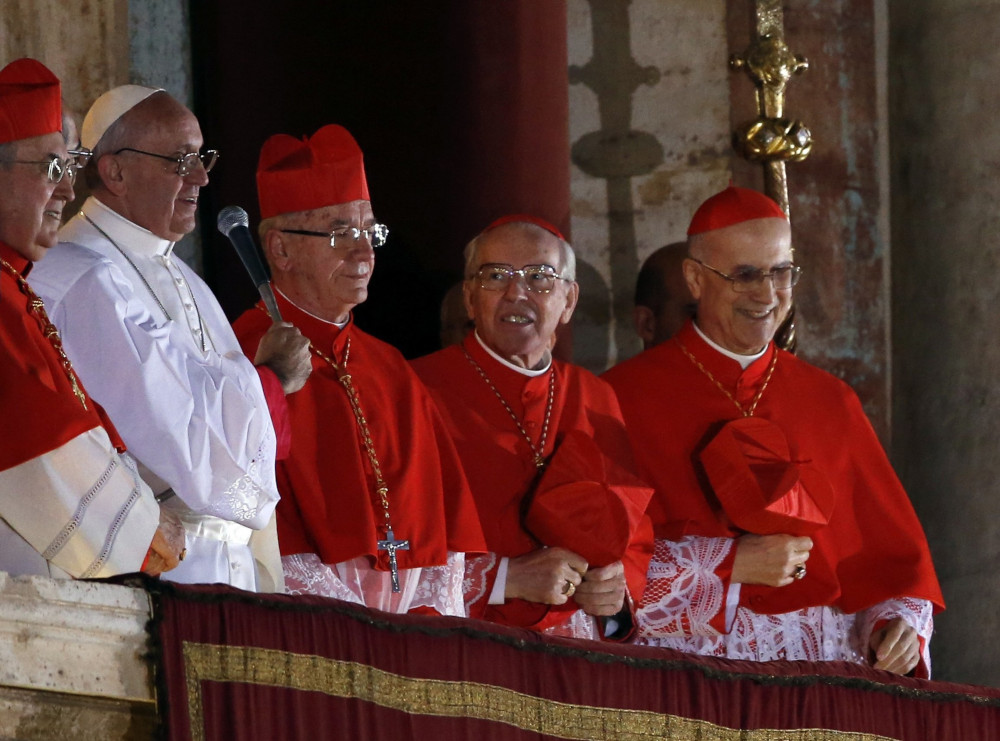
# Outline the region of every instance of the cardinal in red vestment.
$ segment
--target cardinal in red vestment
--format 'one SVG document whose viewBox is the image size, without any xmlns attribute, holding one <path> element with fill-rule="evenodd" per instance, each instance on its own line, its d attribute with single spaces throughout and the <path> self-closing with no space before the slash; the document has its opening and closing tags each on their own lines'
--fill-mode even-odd
<svg viewBox="0 0 1000 741">
<path fill-rule="evenodd" d="M 608 386 L 586 370 L 552 358 L 556 327 L 569 321 L 578 297 L 573 249 L 550 223 L 528 215 L 515 215 L 495 221 L 466 248 L 465 304 L 476 328 L 461 343 L 412 362 L 441 409 L 469 478 L 490 553 L 468 564 L 467 593 L 471 616 L 573 637 L 624 639 L 632 633 L 632 599 L 641 596 L 652 543 L 651 529 L 644 510 L 653 491 L 636 477 L 630 446 L 615 396 Z"/>
<path fill-rule="evenodd" d="M 929 676 L 933 616 L 944 604 L 922 528 L 854 392 L 845 383 L 776 347 L 773 338 L 789 309 L 800 269 L 794 265 L 789 220 L 774 201 L 752 190 L 731 187 L 702 203 L 691 222 L 684 275 L 697 304 L 697 315 L 674 337 L 611 369 L 603 376 L 617 392 L 643 477 L 656 487 L 649 509 L 656 536 L 648 583 L 638 611 L 640 641 L 702 654 L 754 660 L 848 660 L 899 673 Z"/>
<path fill-rule="evenodd" d="M 178 523 L 160 522 L 159 508 L 150 489 L 142 482 L 115 429 L 83 387 L 41 302 L 26 280 L 33 266 L 56 242 L 63 207 L 74 198 L 73 184 L 78 164 L 69 154 L 64 140 L 60 82 L 42 63 L 26 58 L 10 63 L 0 73 L 0 410 L 0 569 L 13 574 L 35 574 L 59 577 L 101 577 L 142 570 L 155 575 L 177 565 L 184 543 Z"/>
<path fill-rule="evenodd" d="M 427 391 L 397 350 L 358 329 L 350 311 L 367 298 L 367 287 L 375 264 L 375 250 L 384 244 L 389 230 L 374 220 L 361 151 L 351 134 L 341 126 L 327 125 L 305 140 L 278 134 L 265 141 L 259 160 L 257 180 L 262 221 L 259 229 L 282 319 L 295 325 L 309 341 L 313 369 L 303 389 L 288 398 L 290 453 L 276 465 L 281 499 L 275 512 L 287 592 L 325 595 L 389 611 L 465 615 L 463 584 L 466 555 L 486 551 L 474 504 L 454 446 Z M 250 358 L 272 320 L 262 303 L 239 318 L 233 328 Z"/>
</svg>

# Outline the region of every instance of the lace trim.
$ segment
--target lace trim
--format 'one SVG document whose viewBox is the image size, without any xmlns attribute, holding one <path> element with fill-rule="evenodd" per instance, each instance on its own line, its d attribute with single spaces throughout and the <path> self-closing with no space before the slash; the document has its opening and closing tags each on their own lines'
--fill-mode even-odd
<svg viewBox="0 0 1000 741">
<path fill-rule="evenodd" d="M 419 607 L 430 608 L 442 615 L 465 616 L 463 585 L 465 573 L 465 557 L 463 553 L 448 552 L 446 565 L 403 569 L 399 571 L 400 592 L 393 593 L 390 573 L 373 569 L 367 556 L 332 565 L 324 564 L 315 553 L 298 554 L 282 557 L 286 593 L 294 595 L 309 594 L 329 597 L 394 613 L 404 613 Z"/>
<path fill-rule="evenodd" d="M 204 513 L 235 522 L 243 522 L 257 518 L 260 502 L 268 498 L 266 487 L 262 482 L 260 474 L 261 468 L 260 461 L 264 459 L 264 447 L 269 436 L 265 435 L 245 474 L 234 481 L 220 497 L 216 498 L 211 506 L 205 509 Z"/>
<path fill-rule="evenodd" d="M 499 560 L 495 553 L 489 552 L 482 555 L 466 557 L 463 590 L 466 607 L 466 616 L 471 615 L 471 608 L 485 598 L 488 598 L 489 573 L 494 570 Z"/>
<path fill-rule="evenodd" d="M 588 614 L 581 609 L 572 613 L 568 620 L 558 625 L 547 628 L 540 632 L 546 635 L 579 638 L 593 640 L 600 640 L 600 634 L 596 618 Z"/>
<path fill-rule="evenodd" d="M 722 635 L 708 623 L 724 608 L 725 585 L 715 572 L 725 559 L 733 543 L 732 539 L 689 536 L 677 541 L 656 539 L 647 585 L 637 616 L 639 627 L 638 643 L 660 646 L 697 654 L 758 661 L 785 660 L 827 661 L 840 660 L 867 664 L 868 646 L 873 629 L 878 622 L 901 617 L 914 627 L 922 638 L 922 659 L 929 672 L 930 666 L 929 644 L 933 629 L 933 606 L 929 601 L 905 597 L 886 601 L 856 615 L 846 614 L 837 608 L 820 606 L 778 615 L 758 614 L 744 607 L 737 607 L 730 632 Z"/>
<path fill-rule="evenodd" d="M 718 636 L 718 632 L 709 622 L 724 608 L 726 586 L 715 572 L 725 560 L 733 544 L 733 539 L 687 536 L 678 541 L 656 539 L 649 567 L 647 584 L 637 614 L 640 635 L 663 637 L 698 635 Z"/>
</svg>

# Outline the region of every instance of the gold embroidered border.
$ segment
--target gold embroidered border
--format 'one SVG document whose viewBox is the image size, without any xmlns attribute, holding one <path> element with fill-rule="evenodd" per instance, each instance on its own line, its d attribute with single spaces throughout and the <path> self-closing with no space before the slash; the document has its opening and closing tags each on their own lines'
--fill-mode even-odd
<svg viewBox="0 0 1000 741">
<path fill-rule="evenodd" d="M 680 741 L 899 741 L 880 735 L 819 729 L 769 729 L 747 730 L 730 729 L 704 721 L 654 712 L 569 704 L 540 698 L 501 687 L 474 682 L 421 679 L 398 675 L 363 664 L 310 655 L 258 648 L 184 642 L 183 647 L 192 741 L 205 741 L 201 686 L 204 681 L 244 683 L 323 693 L 335 697 L 356 699 L 412 714 L 459 718 L 465 717 L 504 723 L 523 730 L 568 739 L 582 740 L 599 738 L 615 741 L 634 741 L 668 738 Z"/>
</svg>

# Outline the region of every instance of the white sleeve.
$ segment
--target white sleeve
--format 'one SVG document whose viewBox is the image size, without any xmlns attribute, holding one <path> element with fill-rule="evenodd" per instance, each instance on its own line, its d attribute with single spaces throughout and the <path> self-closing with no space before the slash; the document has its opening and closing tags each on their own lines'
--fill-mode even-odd
<svg viewBox="0 0 1000 741">
<path fill-rule="evenodd" d="M 139 571 L 159 522 L 159 509 L 151 491 L 126 459 L 118 455 L 104 429 L 97 427 L 83 433 L 56 449 L 0 472 L 0 516 L 45 559 L 76 578 L 92 578 Z"/>
<path fill-rule="evenodd" d="M 649 567 L 647 584 L 636 616 L 641 635 L 662 637 L 717 636 L 731 627 L 739 597 L 739 585 L 728 584 L 715 572 L 725 561 L 734 543 L 734 539 L 697 536 L 687 536 L 678 541 L 657 538 Z"/>
<path fill-rule="evenodd" d="M 225 353 L 192 353 L 174 332 L 188 331 L 178 323 L 152 316 L 118 268 L 105 259 L 91 264 L 51 307 L 50 316 L 61 331 L 65 349 L 92 397 L 105 408 L 132 454 L 157 477 L 168 483 L 187 506 L 197 512 L 227 519 L 258 530 L 267 524 L 278 498 L 273 473 L 275 437 L 256 369 L 238 349 Z"/>
</svg>

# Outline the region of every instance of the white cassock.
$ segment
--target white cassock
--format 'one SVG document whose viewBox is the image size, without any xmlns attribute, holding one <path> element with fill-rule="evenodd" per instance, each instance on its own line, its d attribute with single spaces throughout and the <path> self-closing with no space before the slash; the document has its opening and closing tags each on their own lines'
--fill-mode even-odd
<svg viewBox="0 0 1000 741">
<path fill-rule="evenodd" d="M 274 473 L 275 435 L 258 373 L 242 351 L 219 304 L 207 285 L 185 264 L 171 254 L 174 244 L 140 228 L 91 197 L 60 232 L 60 241 L 32 271 L 30 281 L 60 331 L 66 351 L 91 396 L 104 407 L 162 505 L 173 510 L 185 525 L 187 558 L 164 578 L 186 583 L 224 583 L 254 591 L 280 591 L 283 587 L 272 516 L 278 496 Z"/>
</svg>

